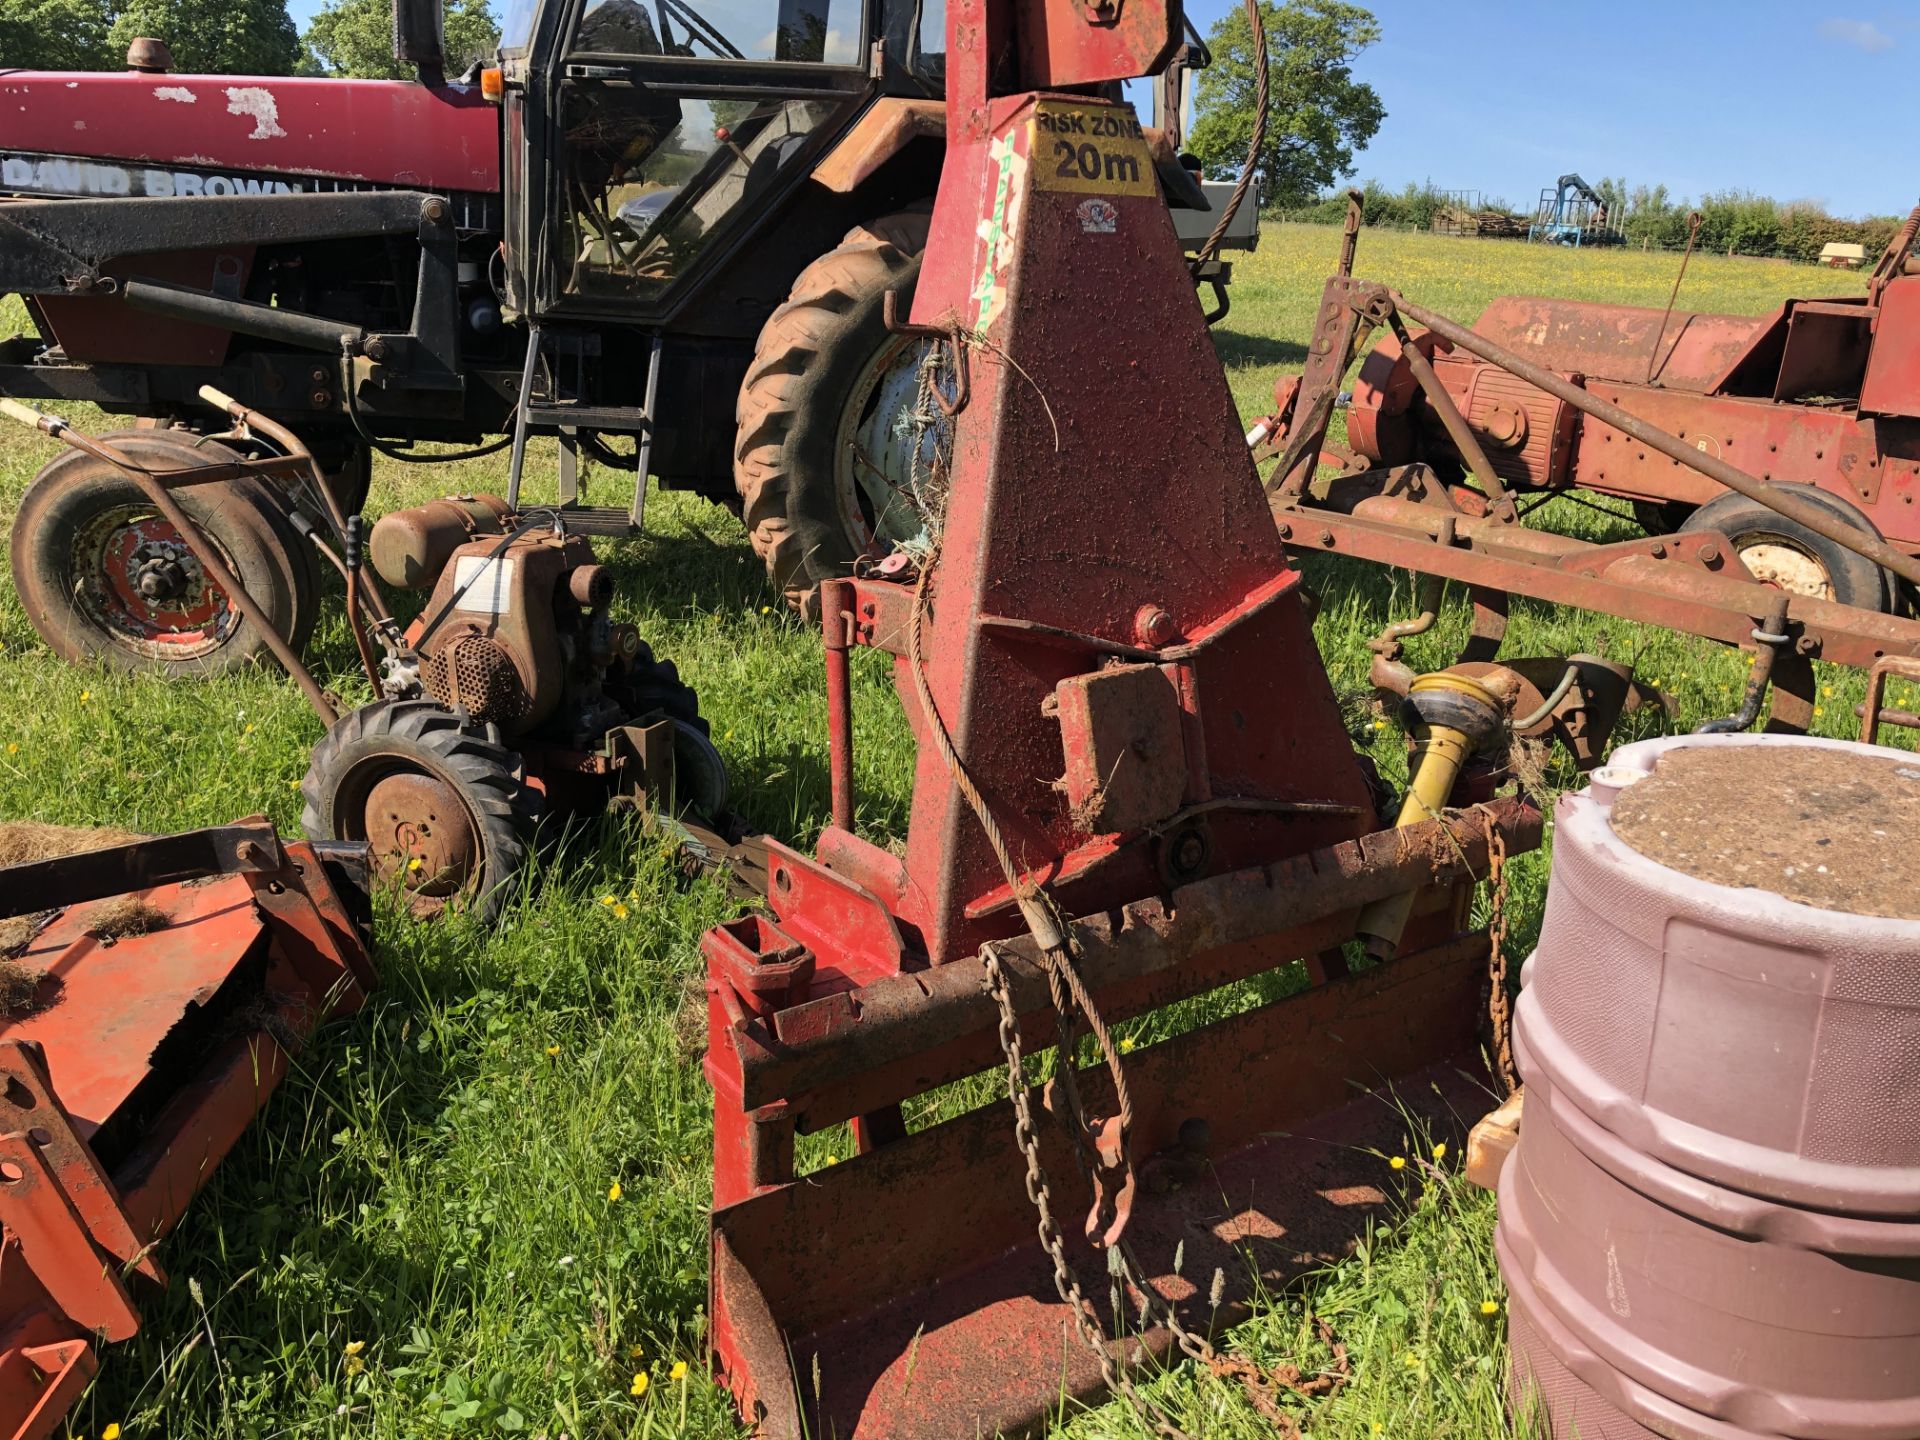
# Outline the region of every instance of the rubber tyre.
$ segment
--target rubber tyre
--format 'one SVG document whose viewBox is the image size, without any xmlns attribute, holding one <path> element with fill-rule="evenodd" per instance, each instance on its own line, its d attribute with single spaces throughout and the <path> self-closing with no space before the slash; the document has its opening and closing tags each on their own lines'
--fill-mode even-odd
<svg viewBox="0 0 1920 1440">
<path fill-rule="evenodd" d="M 1682 534 L 1717 530 L 1729 538 L 1737 554 L 1758 543 L 1774 543 L 1802 553 L 1824 570 L 1836 601 L 1883 614 L 1890 609 L 1892 592 L 1886 572 L 1871 561 L 1744 496 L 1731 491 L 1698 508 L 1681 528 Z M 1795 484 L 1782 487 L 1874 538 L 1881 538 L 1872 523 L 1848 502 L 1814 486 Z"/>
<path fill-rule="evenodd" d="M 916 285 L 930 220 L 930 206 L 897 213 L 851 230 L 838 247 L 813 262 L 797 277 L 787 300 L 764 325 L 736 407 L 735 481 L 752 543 L 774 583 L 793 605 L 803 609 L 819 581 L 846 574 L 867 541 L 846 512 L 857 499 L 844 493 L 839 454 L 843 418 L 879 363 L 903 338 L 886 331 L 882 314 L 885 292 L 898 291 L 904 311 Z"/>
<path fill-rule="evenodd" d="M 152 510 L 142 491 L 115 468 L 72 449 L 44 467 L 23 496 L 11 530 L 11 566 L 16 589 L 31 625 L 52 650 L 70 663 L 99 663 L 115 669 L 197 679 L 273 659 L 263 636 L 250 620 L 236 616 L 232 629 L 206 652 L 174 658 L 112 626 L 83 599 L 73 551 L 89 525 L 106 512 L 129 507 Z M 304 649 L 318 617 L 321 589 L 316 559 L 286 517 L 274 491 L 258 480 L 245 479 L 174 489 L 171 494 L 221 551 L 244 585 L 297 655 Z M 154 431 L 130 431 L 101 437 L 142 463 L 157 469 L 177 469 L 191 463 L 223 463 L 241 457 L 222 445 L 201 444 Z"/>
<path fill-rule="evenodd" d="M 456 904 L 465 905 L 485 924 L 496 920 L 525 870 L 543 805 L 541 794 L 527 783 L 521 758 L 501 744 L 497 727 L 475 727 L 464 714 L 429 700 L 378 701 L 342 716 L 316 746 L 301 786 L 303 831 L 314 840 L 370 841 L 377 876 L 406 883 L 406 855 L 393 838 L 367 834 L 365 801 L 375 785 L 393 775 L 422 774 L 440 782 L 458 798 L 479 855 L 478 865 L 450 895 L 410 894 L 413 913 L 426 919 Z"/>
<path fill-rule="evenodd" d="M 673 721 L 676 728 L 675 759 L 680 782 L 678 802 L 717 822 L 726 814 L 730 796 L 730 783 L 723 759 L 712 742 L 709 722 L 700 714 L 697 692 L 681 680 L 674 662 L 657 659 L 644 640 L 622 679 L 609 682 L 609 692 L 635 721 L 664 717 Z"/>
</svg>

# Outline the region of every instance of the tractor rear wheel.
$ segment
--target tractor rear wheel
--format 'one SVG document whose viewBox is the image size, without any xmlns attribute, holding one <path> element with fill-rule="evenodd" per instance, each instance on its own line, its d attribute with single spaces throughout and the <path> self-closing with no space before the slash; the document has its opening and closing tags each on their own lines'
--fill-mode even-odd
<svg viewBox="0 0 1920 1440">
<path fill-rule="evenodd" d="M 923 520 L 902 502 L 913 442 L 899 433 L 898 421 L 917 394 L 919 368 L 929 341 L 888 332 L 882 315 L 885 292 L 898 291 L 903 315 L 917 281 L 930 221 L 929 208 L 915 208 L 857 227 L 833 250 L 807 266 L 763 328 L 737 404 L 735 479 L 754 548 L 791 604 L 804 609 L 819 581 L 848 573 L 855 557 L 919 534 Z"/>
<path fill-rule="evenodd" d="M 1716 530 L 1727 536 L 1740 559 L 1759 581 L 1796 594 L 1831 600 L 1877 612 L 1890 611 L 1893 592 L 1888 574 L 1868 559 L 1737 492 L 1728 492 L 1698 508 L 1680 528 L 1683 533 Z M 1812 485 L 1794 484 L 1785 488 L 1868 536 L 1881 538 L 1870 520 L 1845 500 Z"/>
<path fill-rule="evenodd" d="M 458 904 L 472 909 L 484 923 L 496 919 L 524 870 L 543 803 L 540 793 L 527 784 L 520 757 L 502 746 L 496 727 L 475 727 L 464 714 L 429 700 L 379 701 L 342 716 L 316 746 L 302 786 L 302 827 L 311 839 L 369 842 L 377 875 L 399 887 L 414 915 L 425 919 Z"/>
<path fill-rule="evenodd" d="M 11 564 L 17 592 L 37 633 L 62 659 L 194 678 L 224 672 L 267 657 L 266 640 L 207 575 L 179 533 L 159 514 L 136 484 L 112 466 L 76 450 L 67 452 L 42 469 L 23 497 L 11 530 Z M 316 560 L 269 487 L 254 479 L 173 488 L 172 494 L 297 654 L 304 647 L 317 619 L 321 589 Z M 150 430 L 103 437 L 139 463 L 160 471 L 227 462 L 240 457 L 225 447 Z"/>
</svg>

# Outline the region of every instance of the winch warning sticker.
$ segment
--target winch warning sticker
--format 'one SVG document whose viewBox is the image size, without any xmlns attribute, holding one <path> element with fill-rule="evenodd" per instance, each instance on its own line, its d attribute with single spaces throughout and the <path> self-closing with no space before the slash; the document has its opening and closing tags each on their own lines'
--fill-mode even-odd
<svg viewBox="0 0 1920 1440">
<path fill-rule="evenodd" d="M 1030 154 L 1035 184 L 1039 189 L 1101 195 L 1151 196 L 1157 192 L 1152 162 L 1140 124 L 1130 109 L 1119 106 L 1077 104 L 1069 101 L 1043 100 L 1036 104 L 1031 121 Z"/>
</svg>

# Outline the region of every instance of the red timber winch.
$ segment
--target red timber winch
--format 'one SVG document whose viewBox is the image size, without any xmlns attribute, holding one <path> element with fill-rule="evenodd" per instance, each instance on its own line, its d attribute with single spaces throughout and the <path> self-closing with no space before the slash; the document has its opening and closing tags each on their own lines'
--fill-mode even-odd
<svg viewBox="0 0 1920 1440">
<path fill-rule="evenodd" d="M 1311 635 L 1309 602 L 1281 547 L 1133 115 L 1114 83 L 1162 68 L 1182 33 L 1178 0 L 954 0 L 947 11 L 951 142 L 911 318 L 892 322 L 932 341 L 920 408 L 928 549 L 824 587 L 833 816 L 813 854 L 767 845 L 768 908 L 708 931 L 709 1075 L 716 1095 L 711 1330 L 718 1371 L 764 1435 L 922 1436 L 1029 1431 L 1070 1396 L 1134 1390 L 1130 1367 L 1172 1349 L 1230 1366 L 1207 1338 L 1262 1292 L 1341 1252 L 1383 1203 L 1376 1147 L 1397 1145 L 1413 1115 L 1479 1114 L 1480 1032 L 1497 945 L 1468 921 L 1474 884 L 1500 857 L 1538 844 L 1540 814 L 1492 785 L 1516 690 L 1501 672 L 1429 677 L 1410 694 L 1417 780 L 1394 828 L 1378 778 L 1353 748 Z M 903 856 L 856 834 L 849 652 L 886 651 L 919 748 L 911 821 Z M 802 1175 L 796 1138 L 848 1124 L 859 1154 Z M 970 1110 L 941 1087 L 999 1068 L 1008 1097 Z M 1122 1057 L 1111 1027 L 1153 1011 L 1165 1039 Z M 1023 1057 L 1058 1046 L 1045 1087 Z"/>
</svg>

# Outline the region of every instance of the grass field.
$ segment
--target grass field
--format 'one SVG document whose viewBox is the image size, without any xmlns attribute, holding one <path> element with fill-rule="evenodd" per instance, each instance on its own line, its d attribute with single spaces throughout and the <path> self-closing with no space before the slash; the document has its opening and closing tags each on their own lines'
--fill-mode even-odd
<svg viewBox="0 0 1920 1440">
<path fill-rule="evenodd" d="M 632 824 L 610 824 L 577 840 L 497 926 L 386 924 L 377 960 L 384 986 L 364 1013 L 318 1040 L 163 1253 L 175 1284 L 72 1417 L 71 1434 L 181 1437 L 527 1435 L 590 1437 L 735 1434 L 729 1408 L 701 1374 L 709 1136 L 708 1095 L 675 1030 L 700 931 L 728 911 L 718 887 L 677 881 L 663 842 Z M 297 785 L 320 727 L 290 682 L 265 672 L 190 687 L 69 669 L 44 652 L 7 587 L 0 588 L 0 816 L 175 830 L 264 810 L 286 830 L 297 828 Z M 1419 1155 L 1403 1172 L 1405 1212 L 1346 1263 L 1248 1326 L 1240 1339 L 1257 1358 L 1314 1357 L 1302 1304 L 1327 1318 L 1353 1349 L 1354 1381 L 1308 1422 L 1315 1440 L 1482 1440 L 1501 1428 L 1499 1281 L 1491 1258 L 1492 1200 Z M 732 515 L 699 501 L 667 495 L 650 506 L 651 538 L 606 549 L 622 583 L 618 607 L 697 687 L 749 819 L 780 838 L 807 845 L 826 816 L 824 696 L 817 633 L 781 610 Z M 1664 304 L 1673 257 L 1366 233 L 1358 271 L 1466 320 L 1495 295 L 1514 291 Z M 1257 255 L 1237 261 L 1233 312 L 1217 335 L 1243 415 L 1265 409 L 1275 376 L 1293 370 L 1339 236 L 1332 229 L 1270 225 Z M 1597 651 L 1629 659 L 1678 700 L 1677 725 L 1733 710 L 1746 669 L 1739 654 L 1613 619 L 1579 615 L 1516 601 L 1509 654 Z M 882 656 L 862 653 L 856 677 L 862 829 L 883 840 L 905 830 L 913 755 Z M 1362 687 L 1368 635 L 1411 610 L 1408 579 L 1321 560 L 1308 576 L 1324 599 L 1318 637 L 1338 687 Z M 1682 306 L 1755 311 L 1793 293 L 1857 291 L 1859 278 L 1707 256 L 1694 259 Z M 1235 1390 L 1185 1367 L 1158 1382 L 1177 1412 L 1211 1435 L 1258 1435 L 1266 1428 Z M 380 511 L 457 489 L 501 489 L 505 457 L 448 470 L 380 464 L 371 508 Z M 0 456 L 0 510 L 6 513 L 57 446 L 9 429 Z M 364 697 L 337 602 L 312 649 L 322 679 Z M 1545 854 L 1515 863 L 1512 951 L 1517 963 L 1538 925 Z M 1413 643 L 1416 667 L 1444 666 L 1466 631 L 1465 606 L 1456 595 L 1437 632 Z M 1859 677 L 1823 672 L 1820 729 L 1848 734 Z M 1141 1436 L 1139 1422 L 1115 1405 L 1061 1419 L 1075 1436 Z M 1599 539 L 1633 533 L 1627 524 L 1565 506 L 1557 519 Z M 1404 774 L 1397 733 L 1383 729 L 1370 742 L 1390 776 Z"/>
</svg>

